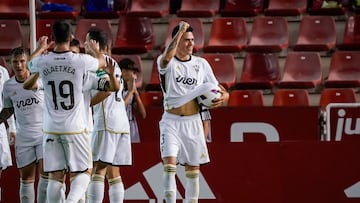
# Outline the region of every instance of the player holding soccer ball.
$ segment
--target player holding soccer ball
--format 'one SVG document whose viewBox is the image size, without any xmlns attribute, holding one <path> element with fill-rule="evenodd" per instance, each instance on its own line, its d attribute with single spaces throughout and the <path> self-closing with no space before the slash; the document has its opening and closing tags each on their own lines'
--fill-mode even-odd
<svg viewBox="0 0 360 203">
<path fill-rule="evenodd" d="M 172 30 L 172 40 L 166 48 L 163 54 L 157 58 L 157 62 L 164 99 L 164 113 L 159 123 L 160 127 L 160 150 L 164 168 L 163 180 L 164 192 L 164 196 L 167 203 L 175 203 L 177 190 L 175 176 L 177 163 L 184 165 L 187 182 L 185 188 L 185 202 L 190 203 L 194 203 L 198 202 L 200 165 L 210 162 L 204 135 L 204 131 L 200 114 L 200 107 L 196 98 L 211 89 L 214 85 L 218 85 L 221 90 L 221 95 L 219 99 L 215 100 L 210 108 L 219 107 L 228 100 L 229 96 L 228 92 L 218 83 L 208 62 L 203 58 L 192 55 L 194 46 L 193 28 L 186 22 L 182 21 Z"/>
</svg>

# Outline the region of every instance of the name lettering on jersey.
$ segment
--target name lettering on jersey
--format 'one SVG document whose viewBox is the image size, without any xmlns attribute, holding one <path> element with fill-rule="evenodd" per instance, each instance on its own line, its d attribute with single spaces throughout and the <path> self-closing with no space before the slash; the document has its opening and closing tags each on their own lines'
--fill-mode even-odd
<svg viewBox="0 0 360 203">
<path fill-rule="evenodd" d="M 186 85 L 195 85 L 197 84 L 197 80 L 194 78 L 188 78 L 180 76 L 179 75 L 176 79 L 177 84 L 178 83 L 182 83 Z"/>
<path fill-rule="evenodd" d="M 43 74 L 46 76 L 51 73 L 56 72 L 64 72 L 69 73 L 74 75 L 75 73 L 75 69 L 69 66 L 51 66 L 51 67 L 44 69 Z"/>
<path fill-rule="evenodd" d="M 38 99 L 34 98 L 28 98 L 25 100 L 16 101 L 16 105 L 18 109 L 19 108 L 29 106 L 35 103 L 36 104 L 38 104 L 40 101 Z"/>
</svg>

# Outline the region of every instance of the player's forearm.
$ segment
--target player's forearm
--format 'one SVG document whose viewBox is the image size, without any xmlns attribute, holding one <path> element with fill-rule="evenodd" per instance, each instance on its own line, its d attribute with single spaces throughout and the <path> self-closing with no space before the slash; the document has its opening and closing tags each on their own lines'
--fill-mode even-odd
<svg viewBox="0 0 360 203">
<path fill-rule="evenodd" d="M 34 73 L 36 74 L 31 74 L 27 80 L 23 83 L 23 88 L 28 90 L 32 90 L 37 89 L 37 80 L 39 77 L 39 73 Z"/>
<path fill-rule="evenodd" d="M 109 82 L 106 84 L 108 84 L 106 90 L 109 91 L 118 91 L 120 89 L 120 85 L 118 81 L 117 80 L 115 75 L 109 75 Z"/>
<path fill-rule="evenodd" d="M 164 53 L 161 60 L 160 66 L 161 68 L 165 68 L 166 66 L 175 55 L 176 53 L 176 49 L 179 41 L 182 35 L 185 31 L 181 30 L 178 31 L 178 32 L 172 39 L 165 49 Z"/>
<path fill-rule="evenodd" d="M 138 113 L 141 117 L 141 118 L 145 119 L 146 117 L 146 110 L 144 106 L 140 97 L 139 93 L 136 91 L 134 94 L 135 99 L 136 103 L 136 109 Z"/>
<path fill-rule="evenodd" d="M 0 123 L 2 123 L 6 121 L 11 117 L 12 114 L 13 116 L 14 109 L 12 108 L 3 108 L 0 113 Z"/>
</svg>

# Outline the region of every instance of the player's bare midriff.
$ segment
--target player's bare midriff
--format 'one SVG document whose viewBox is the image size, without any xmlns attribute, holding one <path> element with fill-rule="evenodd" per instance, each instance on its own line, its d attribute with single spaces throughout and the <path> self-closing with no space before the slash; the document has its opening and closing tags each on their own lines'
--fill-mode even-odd
<svg viewBox="0 0 360 203">
<path fill-rule="evenodd" d="M 179 107 L 167 110 L 165 110 L 169 113 L 181 116 L 190 116 L 199 113 L 199 107 L 198 103 L 194 100 L 193 100 Z"/>
</svg>

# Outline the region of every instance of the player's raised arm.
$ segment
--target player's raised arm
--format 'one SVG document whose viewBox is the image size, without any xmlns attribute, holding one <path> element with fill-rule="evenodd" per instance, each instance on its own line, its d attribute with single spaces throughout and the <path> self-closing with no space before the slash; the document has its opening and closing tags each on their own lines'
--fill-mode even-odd
<svg viewBox="0 0 360 203">
<path fill-rule="evenodd" d="M 160 61 L 160 66 L 161 68 L 165 68 L 171 59 L 175 56 L 176 52 L 176 49 L 180 39 L 181 39 L 182 36 L 190 26 L 187 22 L 181 21 L 179 24 L 179 28 L 176 33 L 172 33 L 172 39 L 168 45 L 167 45 Z"/>
<path fill-rule="evenodd" d="M 115 63 L 110 57 L 106 59 L 106 65 L 104 69 L 105 71 L 109 76 L 109 81 L 106 86 L 105 89 L 107 91 L 118 91 L 120 89 L 120 85 L 116 78 L 115 71 Z"/>
<path fill-rule="evenodd" d="M 102 68 L 106 66 L 106 62 L 103 56 L 103 54 L 100 50 L 99 47 L 99 43 L 92 39 L 90 39 L 89 42 L 86 43 L 86 45 L 91 53 L 90 55 L 91 55 L 98 59 L 99 63 L 99 68 Z"/>
<path fill-rule="evenodd" d="M 37 89 L 37 81 L 39 77 L 39 73 L 33 73 L 35 74 L 31 74 L 28 79 L 27 78 L 23 84 L 23 88 L 25 89 L 32 90 Z"/>
</svg>

